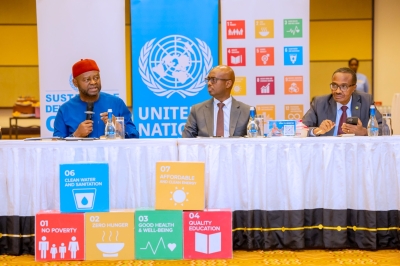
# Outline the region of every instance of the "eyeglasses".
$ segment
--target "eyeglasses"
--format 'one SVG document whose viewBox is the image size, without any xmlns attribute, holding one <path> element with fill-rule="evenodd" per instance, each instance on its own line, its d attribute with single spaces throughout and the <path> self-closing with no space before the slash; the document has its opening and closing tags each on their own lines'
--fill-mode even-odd
<svg viewBox="0 0 400 266">
<path fill-rule="evenodd" d="M 217 83 L 218 79 L 219 80 L 227 81 L 231 79 L 225 79 L 213 77 L 208 77 L 203 80 L 207 83 L 210 82 L 212 83 L 210 84 L 214 84 Z"/>
<path fill-rule="evenodd" d="M 330 82 L 330 87 L 332 91 L 336 91 L 338 87 L 339 88 L 340 88 L 341 91 L 344 92 L 348 90 L 350 86 L 351 87 L 355 85 L 357 84 L 353 84 L 349 85 L 345 84 L 340 85 L 332 82 L 331 84 Z"/>
</svg>

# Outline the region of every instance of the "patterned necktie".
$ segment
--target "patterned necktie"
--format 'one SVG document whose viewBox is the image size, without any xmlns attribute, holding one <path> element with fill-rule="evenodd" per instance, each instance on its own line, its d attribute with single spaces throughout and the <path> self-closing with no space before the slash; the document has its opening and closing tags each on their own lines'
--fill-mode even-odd
<svg viewBox="0 0 400 266">
<path fill-rule="evenodd" d="M 225 104 L 221 102 L 217 104 L 219 108 L 217 115 L 217 123 L 216 136 L 224 136 L 224 114 L 222 108 L 223 108 Z"/>
<path fill-rule="evenodd" d="M 338 130 L 338 135 L 344 134 L 346 133 L 342 131 L 342 124 L 346 122 L 347 117 L 347 113 L 346 112 L 348 108 L 347 106 L 343 106 L 341 107 L 342 111 L 342 114 L 339 121 Z"/>
</svg>

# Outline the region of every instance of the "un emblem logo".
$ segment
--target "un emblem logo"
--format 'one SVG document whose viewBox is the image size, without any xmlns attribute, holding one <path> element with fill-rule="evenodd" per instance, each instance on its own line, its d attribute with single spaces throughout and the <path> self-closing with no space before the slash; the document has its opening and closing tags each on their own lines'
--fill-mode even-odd
<svg viewBox="0 0 400 266">
<path fill-rule="evenodd" d="M 210 49 L 206 43 L 201 40 L 196 38 L 197 43 L 184 36 L 178 35 L 169 35 L 155 43 L 156 38 L 149 41 L 141 48 L 139 60 L 139 72 L 143 81 L 150 90 L 156 95 L 162 97 L 164 96 L 168 98 L 176 92 L 184 98 L 187 96 L 194 96 L 206 86 L 204 79 L 207 77 L 207 73 L 211 70 L 213 61 Z"/>
<path fill-rule="evenodd" d="M 75 86 L 73 82 L 73 78 L 72 73 L 69 78 L 69 82 L 70 86 L 74 91 L 78 92 L 78 88 L 76 87 Z"/>
</svg>

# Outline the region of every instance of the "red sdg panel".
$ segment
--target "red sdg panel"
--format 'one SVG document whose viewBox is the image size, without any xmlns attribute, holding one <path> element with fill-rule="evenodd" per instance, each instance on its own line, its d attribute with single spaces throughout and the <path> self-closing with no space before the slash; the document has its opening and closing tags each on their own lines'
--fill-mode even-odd
<svg viewBox="0 0 400 266">
<path fill-rule="evenodd" d="M 229 39 L 245 39 L 246 36 L 245 31 L 246 33 L 245 26 L 245 20 L 227 20 L 226 23 L 226 38 Z"/>
<path fill-rule="evenodd" d="M 227 65 L 230 66 L 246 66 L 246 48 L 227 48 Z"/>
<path fill-rule="evenodd" d="M 256 95 L 274 95 L 275 93 L 275 78 L 272 76 L 265 76 L 263 77 L 256 77 Z"/>
<path fill-rule="evenodd" d="M 223 259 L 232 258 L 232 214 L 230 210 L 220 209 L 222 210 L 190 211 L 185 211 L 183 215 L 184 247 L 184 259 Z"/>
<path fill-rule="evenodd" d="M 84 239 L 84 213 L 61 213 L 57 211 L 42 211 L 36 214 L 35 225 L 35 261 L 42 261 L 65 260 L 84 260 L 85 256 Z"/>
</svg>

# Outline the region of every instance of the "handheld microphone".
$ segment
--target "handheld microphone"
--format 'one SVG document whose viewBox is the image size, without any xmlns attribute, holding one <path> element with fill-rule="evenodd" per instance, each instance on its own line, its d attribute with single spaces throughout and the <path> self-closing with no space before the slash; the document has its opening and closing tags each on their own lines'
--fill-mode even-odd
<svg viewBox="0 0 400 266">
<path fill-rule="evenodd" d="M 85 112 L 86 116 L 86 120 L 92 120 L 93 114 L 94 114 L 93 110 L 94 104 L 93 102 L 87 102 L 87 108 Z"/>
</svg>

